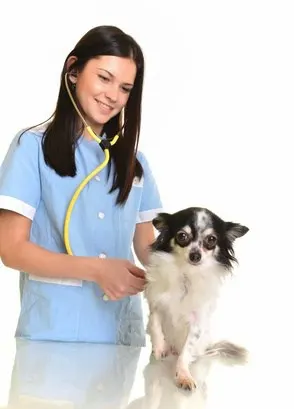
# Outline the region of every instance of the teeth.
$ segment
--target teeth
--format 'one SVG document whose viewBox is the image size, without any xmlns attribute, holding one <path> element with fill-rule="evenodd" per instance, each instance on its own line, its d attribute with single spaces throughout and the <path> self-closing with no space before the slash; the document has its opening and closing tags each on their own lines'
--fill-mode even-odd
<svg viewBox="0 0 294 409">
<path fill-rule="evenodd" d="M 110 110 L 111 109 L 113 109 L 111 107 L 99 101 L 99 105 L 100 104 L 104 107 Z"/>
</svg>

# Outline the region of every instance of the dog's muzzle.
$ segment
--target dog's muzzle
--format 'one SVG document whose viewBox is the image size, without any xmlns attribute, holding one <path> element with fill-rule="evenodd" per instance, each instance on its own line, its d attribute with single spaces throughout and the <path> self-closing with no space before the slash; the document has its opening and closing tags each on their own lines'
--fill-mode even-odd
<svg viewBox="0 0 294 409">
<path fill-rule="evenodd" d="M 199 250 L 195 249 L 193 249 L 189 254 L 189 261 L 193 264 L 198 264 L 201 260 L 201 252 Z"/>
</svg>

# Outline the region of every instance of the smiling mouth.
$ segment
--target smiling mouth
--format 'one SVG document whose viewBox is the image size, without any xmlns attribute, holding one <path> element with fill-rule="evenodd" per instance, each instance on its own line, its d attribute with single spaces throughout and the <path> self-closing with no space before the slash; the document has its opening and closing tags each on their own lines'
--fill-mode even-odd
<svg viewBox="0 0 294 409">
<path fill-rule="evenodd" d="M 102 109 L 110 111 L 113 110 L 113 107 L 98 100 L 95 101 L 98 103 L 98 104 Z"/>
</svg>

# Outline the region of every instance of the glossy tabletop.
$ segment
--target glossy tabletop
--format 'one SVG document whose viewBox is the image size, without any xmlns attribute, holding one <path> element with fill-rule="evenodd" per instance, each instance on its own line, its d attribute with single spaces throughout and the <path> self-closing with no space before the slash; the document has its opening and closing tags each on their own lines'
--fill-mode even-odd
<svg viewBox="0 0 294 409">
<path fill-rule="evenodd" d="M 245 367 L 230 367 L 213 360 L 203 360 L 193 365 L 192 372 L 197 379 L 198 389 L 193 392 L 185 392 L 177 389 L 173 382 L 172 376 L 174 357 L 156 363 L 150 355 L 150 347 L 138 348 L 123 346 L 65 343 L 37 342 L 11 339 L 11 342 L 0 342 L 1 382 L 0 390 L 1 402 L 0 408 L 26 409 L 73 408 L 88 409 L 93 408 L 110 409 L 157 409 L 161 408 L 174 409 L 183 408 L 212 409 L 249 408 L 252 404 L 264 408 L 272 404 L 276 407 L 293 408 L 291 372 L 286 376 L 286 370 L 291 368 L 287 364 L 294 357 L 288 352 L 283 358 L 280 354 L 270 356 L 266 349 L 257 350 L 251 354 L 249 362 Z"/>
</svg>

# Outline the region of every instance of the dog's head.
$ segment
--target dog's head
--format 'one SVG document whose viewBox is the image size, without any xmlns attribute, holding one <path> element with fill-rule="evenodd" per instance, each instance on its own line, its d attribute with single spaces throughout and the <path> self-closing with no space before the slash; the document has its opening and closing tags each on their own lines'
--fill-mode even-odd
<svg viewBox="0 0 294 409">
<path fill-rule="evenodd" d="M 249 229 L 239 223 L 227 222 L 222 219 L 208 209 L 196 207 L 191 207 L 172 214 L 164 213 L 159 213 L 157 217 L 153 219 L 153 225 L 160 233 L 152 246 L 152 250 L 170 253 L 174 254 L 179 261 L 186 262 L 192 265 L 205 267 L 216 263 L 221 265 L 228 269 L 232 268 L 232 262 L 237 262 L 234 253 L 233 244 L 236 239 L 246 234 Z"/>
</svg>

